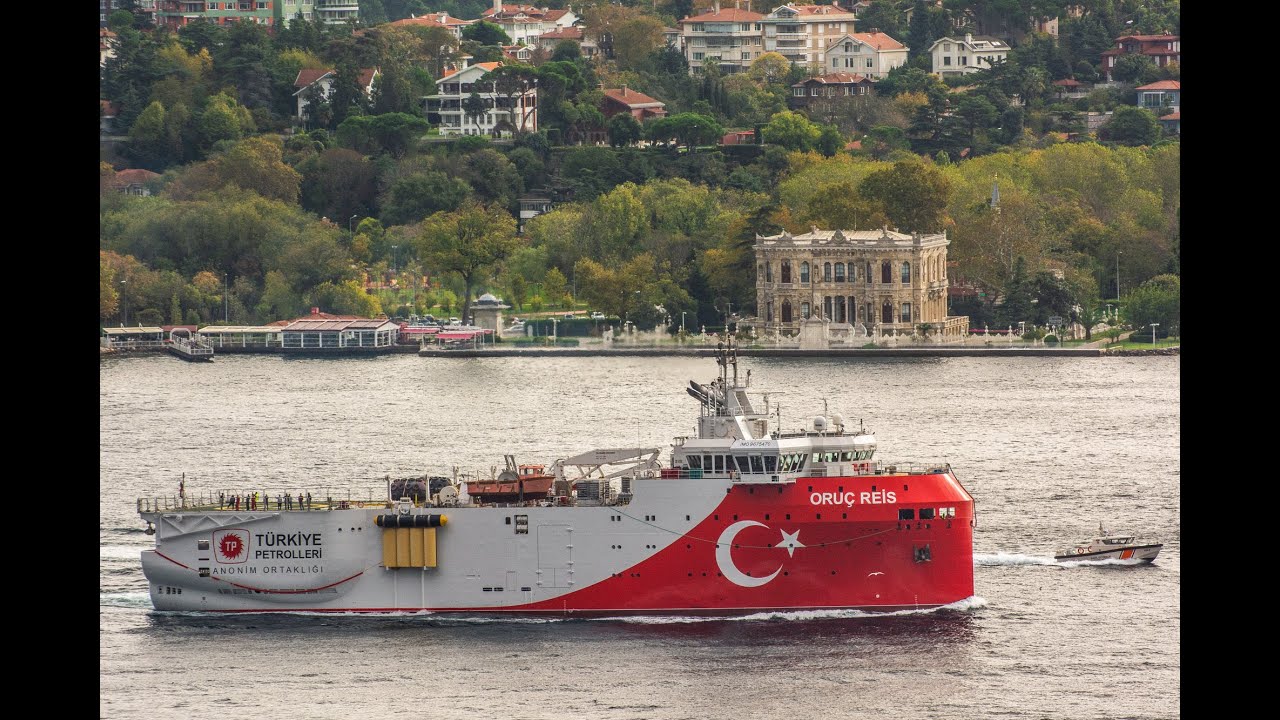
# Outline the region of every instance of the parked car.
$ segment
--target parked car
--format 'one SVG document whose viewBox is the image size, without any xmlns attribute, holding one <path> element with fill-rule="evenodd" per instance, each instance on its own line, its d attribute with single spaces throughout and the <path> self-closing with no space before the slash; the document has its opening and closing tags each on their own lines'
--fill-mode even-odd
<svg viewBox="0 0 1280 720">
<path fill-rule="evenodd" d="M 577 316 L 573 313 L 565 313 L 563 316 L 564 319 L 575 319 L 576 317 Z"/>
<path fill-rule="evenodd" d="M 590 313 L 590 318 L 594 320 L 602 320 L 606 318 L 605 313 L 598 311 L 594 311 Z"/>
</svg>

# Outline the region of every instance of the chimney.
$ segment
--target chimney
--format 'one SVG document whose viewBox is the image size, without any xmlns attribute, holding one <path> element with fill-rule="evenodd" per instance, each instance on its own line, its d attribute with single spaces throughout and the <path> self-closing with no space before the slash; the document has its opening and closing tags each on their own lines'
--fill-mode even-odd
<svg viewBox="0 0 1280 720">
<path fill-rule="evenodd" d="M 965 42 L 971 44 L 973 41 L 973 37 L 971 33 L 966 32 L 965 37 Z"/>
<path fill-rule="evenodd" d="M 713 4 L 714 14 L 718 15 L 720 11 L 720 7 L 719 0 L 715 0 Z"/>
<path fill-rule="evenodd" d="M 310 308 L 310 311 L 312 315 L 318 315 L 320 311 L 318 307 L 314 306 Z"/>
<path fill-rule="evenodd" d="M 493 12 L 495 16 L 502 11 L 502 0 L 494 0 L 493 5 Z"/>
<path fill-rule="evenodd" d="M 623 84 L 621 88 L 622 96 L 623 94 L 624 98 L 627 92 L 627 85 Z"/>
</svg>

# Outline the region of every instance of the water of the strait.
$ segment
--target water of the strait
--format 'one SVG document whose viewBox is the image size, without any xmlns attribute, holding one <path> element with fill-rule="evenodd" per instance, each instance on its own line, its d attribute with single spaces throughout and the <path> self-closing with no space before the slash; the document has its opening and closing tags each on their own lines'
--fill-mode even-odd
<svg viewBox="0 0 1280 720">
<path fill-rule="evenodd" d="M 723 719 L 764 718 L 1172 718 L 1180 716 L 1180 358 L 741 359 L 740 368 L 782 408 L 783 429 L 797 429 L 824 407 L 876 432 L 881 460 L 948 461 L 977 502 L 975 597 L 949 610 L 884 617 L 851 612 L 773 614 L 739 619 L 484 620 L 467 618 L 170 614 L 151 610 L 138 555 L 150 542 L 134 506 L 137 497 L 174 494 L 184 472 L 188 491 L 334 489 L 334 495 L 386 492 L 383 477 L 490 470 L 509 452 L 520 462 L 544 463 L 597 447 L 668 446 L 674 436 L 692 434 L 698 404 L 683 391 L 690 378 L 706 384 L 718 372 L 714 360 L 686 358 L 433 359 L 398 355 L 367 359 L 288 359 L 277 356 L 220 356 L 212 364 L 188 364 L 167 356 L 108 358 L 100 365 L 100 715 L 104 718 L 479 718 Z M 1157 562 L 1139 566 L 1054 563 L 1052 552 L 1092 536 L 1099 524 L 1165 541 Z"/>
</svg>

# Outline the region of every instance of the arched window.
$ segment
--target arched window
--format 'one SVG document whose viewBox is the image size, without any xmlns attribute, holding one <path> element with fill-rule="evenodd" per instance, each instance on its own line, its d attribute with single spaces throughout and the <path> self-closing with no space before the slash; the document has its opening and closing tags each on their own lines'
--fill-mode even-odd
<svg viewBox="0 0 1280 720">
<path fill-rule="evenodd" d="M 823 282 L 832 282 L 832 264 L 828 262 L 824 263 L 823 270 Z"/>
<path fill-rule="evenodd" d="M 912 323 L 912 312 L 911 303 L 904 302 L 902 305 L 901 314 L 901 322 L 906 323 Z"/>
<path fill-rule="evenodd" d="M 872 283 L 873 276 L 873 272 L 872 263 L 868 260 L 865 265 L 865 279 L 868 284 Z"/>
<path fill-rule="evenodd" d="M 766 304 L 766 322 L 773 322 L 773 302 L 769 300 Z"/>
<path fill-rule="evenodd" d="M 834 281 L 837 283 L 845 283 L 845 263 L 836 263 L 834 270 Z"/>
<path fill-rule="evenodd" d="M 789 260 L 781 260 L 781 283 L 792 283 L 791 274 L 791 265 Z"/>
<path fill-rule="evenodd" d="M 887 301 L 883 303 L 881 317 L 881 322 L 888 324 L 894 323 L 894 308 L 890 302 Z"/>
<path fill-rule="evenodd" d="M 765 263 L 764 267 L 765 269 L 765 281 L 771 283 L 773 282 L 772 271 L 772 263 Z"/>
<path fill-rule="evenodd" d="M 809 319 L 811 312 L 810 304 L 807 302 L 803 302 L 801 308 L 801 315 L 803 319 Z"/>
<path fill-rule="evenodd" d="M 805 284 L 810 283 L 810 267 L 808 262 L 801 262 L 800 271 L 800 283 Z"/>
<path fill-rule="evenodd" d="M 909 262 L 903 262 L 901 268 L 901 283 L 908 286 L 911 282 L 911 266 Z"/>
<path fill-rule="evenodd" d="M 792 306 L 790 300 L 784 300 L 782 304 L 781 313 L 781 321 L 784 323 L 788 323 L 792 322 Z"/>
<path fill-rule="evenodd" d="M 885 284 L 893 284 L 893 276 L 892 265 L 890 261 L 882 261 L 881 273 L 882 277 L 881 282 Z"/>
</svg>

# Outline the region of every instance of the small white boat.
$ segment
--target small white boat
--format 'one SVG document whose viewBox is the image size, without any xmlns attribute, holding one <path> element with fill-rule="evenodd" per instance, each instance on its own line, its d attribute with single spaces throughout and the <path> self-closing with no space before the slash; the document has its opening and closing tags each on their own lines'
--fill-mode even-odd
<svg viewBox="0 0 1280 720">
<path fill-rule="evenodd" d="M 1062 551 L 1054 556 L 1056 561 L 1090 561 L 1110 559 L 1125 560 L 1138 560 L 1148 562 L 1154 561 L 1164 544 L 1148 540 L 1142 540 L 1132 535 L 1109 535 L 1100 524 L 1099 535 L 1087 543 L 1079 544 L 1072 549 Z"/>
</svg>

